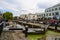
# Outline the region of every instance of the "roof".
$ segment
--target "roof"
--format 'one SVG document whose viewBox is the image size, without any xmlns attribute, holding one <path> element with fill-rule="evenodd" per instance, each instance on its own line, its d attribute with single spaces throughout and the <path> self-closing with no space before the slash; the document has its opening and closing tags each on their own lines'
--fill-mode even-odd
<svg viewBox="0 0 60 40">
<path fill-rule="evenodd" d="M 57 4 L 51 7 L 47 8 L 47 9 L 55 7 L 60 6 L 60 3 Z"/>
<path fill-rule="evenodd" d="M 60 3 L 53 6 L 54 7 L 60 6 Z"/>
</svg>

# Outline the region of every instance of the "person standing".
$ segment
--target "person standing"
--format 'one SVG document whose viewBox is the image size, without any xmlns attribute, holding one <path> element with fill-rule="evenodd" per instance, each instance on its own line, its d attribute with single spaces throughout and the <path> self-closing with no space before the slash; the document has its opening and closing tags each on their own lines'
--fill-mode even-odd
<svg viewBox="0 0 60 40">
<path fill-rule="evenodd" d="M 55 26 L 55 24 L 56 20 L 53 18 L 51 18 L 50 21 L 50 26 Z"/>
<path fill-rule="evenodd" d="M 55 30 L 57 30 L 58 25 L 59 21 L 55 21 Z"/>
<path fill-rule="evenodd" d="M 0 21 L 0 37 L 2 32 L 3 31 L 3 27 L 6 27 L 6 20 L 2 18 Z"/>
<path fill-rule="evenodd" d="M 3 27 L 6 27 L 6 19 L 2 19 Z"/>
<path fill-rule="evenodd" d="M 3 30 L 3 24 L 1 19 L 0 24 L 0 36 L 1 38 L 1 34 Z"/>
<path fill-rule="evenodd" d="M 25 37 L 29 36 L 28 35 L 28 26 L 26 24 L 25 29 Z"/>
</svg>

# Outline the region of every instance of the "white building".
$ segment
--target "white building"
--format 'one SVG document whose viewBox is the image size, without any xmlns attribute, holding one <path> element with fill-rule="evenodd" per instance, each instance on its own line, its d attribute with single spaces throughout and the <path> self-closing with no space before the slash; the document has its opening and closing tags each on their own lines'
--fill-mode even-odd
<svg viewBox="0 0 60 40">
<path fill-rule="evenodd" d="M 29 13 L 28 16 L 28 20 L 37 20 L 37 15 L 35 14 Z"/>
<path fill-rule="evenodd" d="M 28 16 L 26 14 L 22 14 L 21 13 L 20 18 L 24 19 Z"/>
<path fill-rule="evenodd" d="M 45 17 L 45 13 L 38 13 L 36 14 L 38 19 L 42 19 L 40 18 Z"/>
<path fill-rule="evenodd" d="M 59 17 L 60 15 L 60 3 L 58 4 L 57 4 L 49 8 L 45 9 L 45 17 L 47 18 L 51 17 L 49 18 L 53 18 L 55 16 Z"/>
</svg>

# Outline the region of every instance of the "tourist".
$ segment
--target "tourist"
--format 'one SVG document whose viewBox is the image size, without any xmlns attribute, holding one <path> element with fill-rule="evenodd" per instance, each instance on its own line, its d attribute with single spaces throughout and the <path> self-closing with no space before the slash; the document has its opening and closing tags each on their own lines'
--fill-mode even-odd
<svg viewBox="0 0 60 40">
<path fill-rule="evenodd" d="M 56 31 L 59 23 L 59 21 L 55 21 L 55 29 Z"/>
<path fill-rule="evenodd" d="M 55 24 L 56 20 L 53 18 L 51 18 L 50 21 L 50 26 L 55 26 Z"/>
<path fill-rule="evenodd" d="M 3 30 L 3 24 L 1 19 L 0 26 L 0 36 L 1 38 L 1 34 Z"/>
<path fill-rule="evenodd" d="M 60 19 L 58 22 L 58 26 L 60 27 Z"/>
<path fill-rule="evenodd" d="M 4 19 L 0 20 L 1 25 L 0 23 L 0 37 L 3 30 L 3 27 L 6 27 L 6 21 L 7 20 Z"/>
<path fill-rule="evenodd" d="M 29 36 L 27 35 L 28 31 L 28 26 L 25 26 L 25 37 Z"/>
<path fill-rule="evenodd" d="M 0 37 L 3 30 L 3 24 L 1 24 L 0 27 Z"/>
<path fill-rule="evenodd" d="M 4 27 L 6 27 L 6 22 L 7 20 L 3 18 L 2 20 L 3 26 Z"/>
</svg>

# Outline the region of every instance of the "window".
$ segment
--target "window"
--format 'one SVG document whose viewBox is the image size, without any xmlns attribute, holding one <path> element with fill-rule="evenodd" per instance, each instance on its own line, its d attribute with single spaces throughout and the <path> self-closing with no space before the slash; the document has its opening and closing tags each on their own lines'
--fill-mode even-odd
<svg viewBox="0 0 60 40">
<path fill-rule="evenodd" d="M 45 17 L 45 14 L 44 15 Z"/>
<path fill-rule="evenodd" d="M 51 13 L 49 13 L 49 16 L 51 16 Z"/>
<path fill-rule="evenodd" d="M 45 15 L 48 16 L 48 14 Z"/>
<path fill-rule="evenodd" d="M 54 16 L 54 13 L 51 14 Z"/>
<path fill-rule="evenodd" d="M 48 10 L 47 11 L 48 13 Z"/>
<path fill-rule="evenodd" d="M 55 12 L 55 15 L 59 15 L 59 12 Z"/>
<path fill-rule="evenodd" d="M 54 9 L 51 10 L 54 11 Z"/>
<path fill-rule="evenodd" d="M 39 17 L 42 15 L 37 15 Z"/>
<path fill-rule="evenodd" d="M 34 15 L 33 17 L 35 17 Z"/>
<path fill-rule="evenodd" d="M 54 9 L 57 10 L 57 8 Z"/>
<path fill-rule="evenodd" d="M 59 9 L 60 11 L 60 6 Z"/>
<path fill-rule="evenodd" d="M 51 11 L 50 9 L 49 12 Z"/>
</svg>

